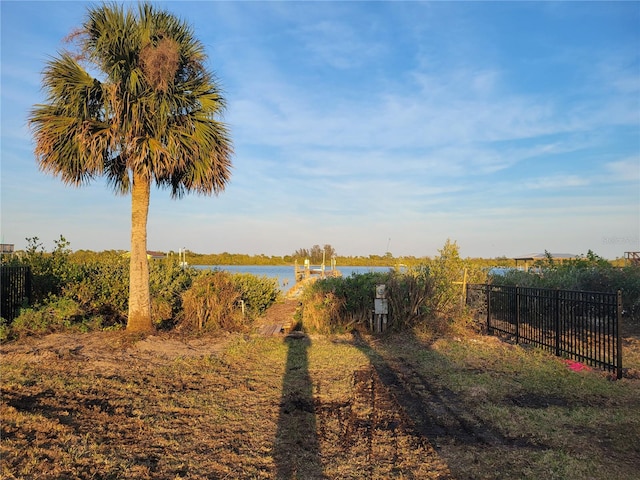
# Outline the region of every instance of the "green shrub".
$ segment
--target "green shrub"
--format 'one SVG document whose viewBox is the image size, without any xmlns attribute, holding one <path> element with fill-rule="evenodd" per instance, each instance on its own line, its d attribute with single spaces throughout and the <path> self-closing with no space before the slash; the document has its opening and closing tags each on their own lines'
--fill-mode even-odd
<svg viewBox="0 0 640 480">
<path fill-rule="evenodd" d="M 373 272 L 361 274 L 353 274 L 348 277 L 334 277 L 317 280 L 305 288 L 302 297 L 302 324 L 305 329 L 324 333 L 346 329 L 359 324 L 366 324 L 372 311 L 376 285 L 386 283 L 391 273 Z"/>
<path fill-rule="evenodd" d="M 247 314 L 254 317 L 262 315 L 270 306 L 280 298 L 281 294 L 277 279 L 265 277 L 259 277 L 251 274 L 243 273 L 236 273 L 231 276 L 232 281 L 240 293 L 242 302 L 244 302 Z"/>
<path fill-rule="evenodd" d="M 86 331 L 100 326 L 97 321 L 89 322 L 83 314 L 83 311 L 79 304 L 70 298 L 61 298 L 53 296 L 43 303 L 34 307 L 22 310 L 20 315 L 14 320 L 10 327 L 9 336 L 15 338 L 32 335 L 38 335 L 58 332 L 67 330 Z"/>
<path fill-rule="evenodd" d="M 78 273 L 76 266 L 68 260 L 70 255 L 69 242 L 61 235 L 58 240 L 54 241 L 55 247 L 52 252 L 46 252 L 38 237 L 27 238 L 27 247 L 24 254 L 14 260 L 16 264 L 30 267 L 32 274 L 32 299 L 34 303 L 43 302 L 51 295 L 60 295 L 67 284 L 77 279 Z"/>
<path fill-rule="evenodd" d="M 628 265 L 621 268 L 615 266 L 590 251 L 584 257 L 559 263 L 553 262 L 552 257 L 535 265 L 537 269 L 530 272 L 515 270 L 508 270 L 501 275 L 493 275 L 488 279 L 492 283 L 498 285 L 515 285 L 524 287 L 545 288 L 584 291 L 611 292 L 622 291 L 623 307 L 626 315 L 636 321 L 640 320 L 640 267 L 633 265 Z"/>
<path fill-rule="evenodd" d="M 114 252 L 110 252 L 97 258 L 90 259 L 77 266 L 79 273 L 76 280 L 67 284 L 63 290 L 63 295 L 78 302 L 88 316 L 94 315 L 102 317 L 106 326 L 125 325 L 128 305 L 129 285 L 129 260 L 121 254 Z"/>
<path fill-rule="evenodd" d="M 427 307 L 431 314 L 445 319 L 450 322 L 463 318 L 464 300 L 462 284 L 466 277 L 466 283 L 482 283 L 486 280 L 486 276 L 480 268 L 473 265 L 470 261 L 464 260 L 459 256 L 459 248 L 456 242 L 452 242 L 448 239 L 442 249 L 439 250 L 439 255 L 430 262 L 419 267 L 427 270 L 426 274 L 432 280 L 432 294 L 427 301 Z"/>
<path fill-rule="evenodd" d="M 89 315 L 102 316 L 105 326 L 125 325 L 128 307 L 129 285 L 129 259 L 120 252 L 105 252 L 101 255 L 85 258 L 79 269 L 78 281 L 68 283 L 63 292 L 67 296 L 79 302 Z M 175 326 L 177 317 L 182 307 L 182 293 L 188 289 L 193 279 L 201 273 L 189 268 L 183 269 L 176 259 L 151 260 L 149 279 L 153 323 L 160 329 L 167 329 Z"/>
<path fill-rule="evenodd" d="M 182 309 L 182 294 L 189 289 L 194 279 L 203 273 L 191 268 L 183 268 L 175 258 L 167 258 L 160 260 L 154 260 L 150 262 L 150 290 L 152 313 L 152 319 L 157 328 L 164 329 L 170 329 L 176 325 L 179 314 Z"/>
<path fill-rule="evenodd" d="M 99 253 L 83 251 L 72 254 L 68 247 L 69 243 L 61 236 L 53 253 L 45 252 L 37 236 L 27 240 L 29 245 L 21 259 L 16 258 L 12 263 L 30 266 L 33 274 L 34 302 L 37 306 L 26 311 L 15 332 L 29 333 L 56 331 L 67 325 L 75 326 L 74 322 L 61 321 L 62 312 L 51 314 L 51 308 L 58 309 L 55 303 L 65 299 L 77 306 L 78 311 L 74 315 L 79 318 L 91 319 L 107 328 L 119 328 L 126 324 L 129 292 L 129 258 L 124 252 L 108 251 Z M 194 310 L 183 313 L 183 301 L 186 297 L 192 304 L 186 308 L 196 308 L 198 295 L 195 288 L 189 295 L 184 295 L 192 286 L 194 280 L 208 274 L 191 268 L 182 268 L 175 258 L 150 261 L 149 280 L 152 319 L 158 329 L 171 329 L 180 321 L 193 318 Z M 245 303 L 247 317 L 253 317 L 262 314 L 280 295 L 277 280 L 245 274 L 226 274 L 227 285 L 220 281 L 216 285 L 217 293 L 223 297 L 218 300 L 206 299 L 209 305 L 216 304 L 220 309 L 230 298 L 235 307 L 228 309 L 235 312 L 239 299 Z M 237 329 L 242 320 L 218 318 L 215 311 L 194 322 L 210 329 L 219 324 L 223 328 Z M 6 322 L 0 326 L 0 337 L 8 328 Z M 234 294 L 228 297 L 229 291 L 228 286 Z M 59 300 L 50 301 L 52 296 Z"/>
<path fill-rule="evenodd" d="M 385 284 L 389 308 L 388 327 L 395 330 L 400 330 L 416 324 L 429 314 L 428 302 L 432 295 L 432 281 L 426 269 L 414 269 L 406 273 L 395 272 L 355 274 L 345 278 L 339 277 L 316 281 L 304 291 L 302 298 L 303 303 L 302 316 L 303 325 L 306 329 L 325 333 L 345 330 L 360 325 L 367 325 L 373 313 L 376 285 Z"/>
<path fill-rule="evenodd" d="M 457 244 L 448 240 L 438 256 L 432 261 L 414 266 L 404 273 L 399 272 L 356 274 L 346 278 L 331 278 L 317 281 L 305 289 L 302 298 L 303 305 L 302 316 L 303 325 L 307 328 L 323 332 L 340 330 L 356 325 L 366 325 L 374 309 L 375 288 L 377 284 L 386 284 L 389 309 L 388 328 L 400 330 L 418 325 L 432 325 L 439 328 L 464 318 L 464 301 L 462 284 L 465 278 L 468 283 L 480 283 L 486 280 L 486 276 L 479 267 L 473 267 L 471 263 L 459 257 Z"/>
</svg>

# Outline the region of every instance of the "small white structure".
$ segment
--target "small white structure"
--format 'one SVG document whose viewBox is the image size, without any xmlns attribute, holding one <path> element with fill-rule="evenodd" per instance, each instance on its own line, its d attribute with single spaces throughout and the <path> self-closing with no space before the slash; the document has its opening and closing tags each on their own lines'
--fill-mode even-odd
<svg viewBox="0 0 640 480">
<path fill-rule="evenodd" d="M 179 249 L 179 266 L 183 269 L 187 269 L 188 265 L 186 258 L 186 253 L 187 251 L 186 247 L 184 247 Z"/>
<path fill-rule="evenodd" d="M 375 291 L 374 308 L 370 322 L 370 328 L 375 333 L 380 333 L 386 330 L 388 322 L 388 302 L 386 289 L 386 285 L 382 284 L 377 284 Z"/>
</svg>

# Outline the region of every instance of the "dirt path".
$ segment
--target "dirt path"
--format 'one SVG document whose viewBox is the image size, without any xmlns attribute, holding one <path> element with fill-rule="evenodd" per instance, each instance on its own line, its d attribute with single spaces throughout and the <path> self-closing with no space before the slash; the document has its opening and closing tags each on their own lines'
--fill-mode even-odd
<svg viewBox="0 0 640 480">
<path fill-rule="evenodd" d="M 387 386 L 373 366 L 367 366 L 354 372 L 352 396 L 345 402 L 324 403 L 316 401 L 315 410 L 323 453 L 330 456 L 337 450 L 343 455 L 360 461 L 360 478 L 373 479 L 394 477 L 397 472 L 402 472 L 410 478 L 449 480 L 454 478 L 446 462 L 428 438 L 416 429 L 414 421 L 398 401 L 395 390 Z"/>
<path fill-rule="evenodd" d="M 287 299 L 282 303 L 277 303 L 273 305 L 266 311 L 264 316 L 260 318 L 256 321 L 257 331 L 264 335 L 274 335 L 282 333 L 287 333 L 295 326 L 296 322 L 294 316 L 298 307 L 298 301 L 293 299 Z"/>
</svg>

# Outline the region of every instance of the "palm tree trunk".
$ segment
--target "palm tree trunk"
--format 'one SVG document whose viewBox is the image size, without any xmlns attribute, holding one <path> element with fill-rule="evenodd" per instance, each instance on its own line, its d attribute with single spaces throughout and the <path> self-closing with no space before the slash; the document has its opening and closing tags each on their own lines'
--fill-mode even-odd
<svg viewBox="0 0 640 480">
<path fill-rule="evenodd" d="M 149 282 L 149 266 L 147 256 L 147 223 L 150 193 L 150 180 L 146 175 L 133 173 L 132 198 L 131 252 L 130 261 L 130 279 L 129 302 L 129 312 L 127 326 L 127 331 L 138 332 L 146 332 L 154 330 L 151 318 Z"/>
</svg>

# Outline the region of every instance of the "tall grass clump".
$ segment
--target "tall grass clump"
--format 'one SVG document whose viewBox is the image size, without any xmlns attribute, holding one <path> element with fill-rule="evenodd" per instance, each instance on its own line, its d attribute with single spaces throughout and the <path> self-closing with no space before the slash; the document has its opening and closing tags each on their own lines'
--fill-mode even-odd
<svg viewBox="0 0 640 480">
<path fill-rule="evenodd" d="M 389 309 L 390 327 L 397 330 L 412 326 L 420 322 L 433 310 L 428 304 L 434 293 L 434 283 L 427 268 L 416 267 L 403 274 L 395 272 L 390 275 L 386 284 Z"/>
<path fill-rule="evenodd" d="M 254 317 L 263 313 L 279 296 L 279 291 L 276 280 L 272 280 L 265 277 L 261 278 L 246 274 L 233 274 L 222 271 L 211 271 L 203 273 L 193 280 L 192 284 L 182 295 L 182 310 L 179 316 L 180 328 L 201 331 L 242 331 L 246 330 Z M 241 301 L 245 306 L 244 313 L 241 307 Z"/>
<path fill-rule="evenodd" d="M 225 272 L 215 271 L 217 272 L 207 272 L 194 280 L 190 288 L 182 294 L 181 328 L 189 330 L 209 331 L 222 330 L 238 331 L 243 329 L 244 324 L 241 312 L 238 307 L 238 302 L 242 296 L 231 279 L 231 275 Z"/>
</svg>

